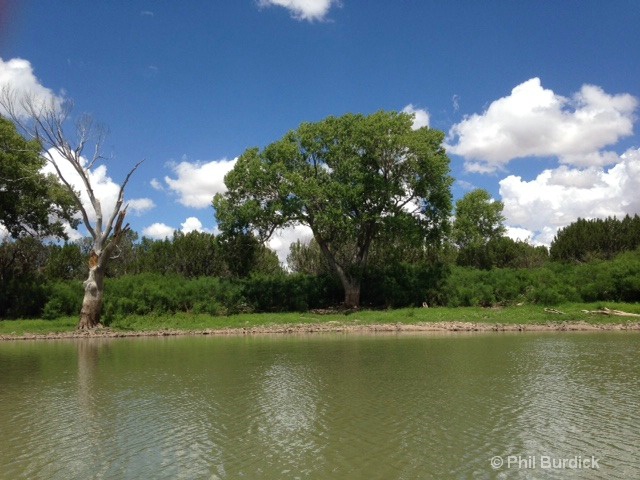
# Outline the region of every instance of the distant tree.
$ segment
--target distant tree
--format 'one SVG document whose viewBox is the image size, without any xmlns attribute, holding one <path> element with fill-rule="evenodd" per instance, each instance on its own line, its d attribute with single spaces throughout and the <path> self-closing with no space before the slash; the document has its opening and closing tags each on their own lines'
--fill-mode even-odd
<svg viewBox="0 0 640 480">
<path fill-rule="evenodd" d="M 231 276 L 240 278 L 249 276 L 253 273 L 278 273 L 282 272 L 282 268 L 278 259 L 275 253 L 264 245 L 260 240 L 253 235 L 249 233 L 236 232 L 231 234 L 227 233 L 217 237 L 227 266 L 228 271 Z"/>
<path fill-rule="evenodd" d="M 627 214 L 621 221 L 615 217 L 609 217 L 605 219 L 579 219 L 558 231 L 550 247 L 550 255 L 553 260 L 583 263 L 595 259 L 611 259 L 619 253 L 636 249 L 640 244 L 640 218 L 637 214 L 632 217 Z"/>
<path fill-rule="evenodd" d="M 43 273 L 47 260 L 47 250 L 40 240 L 26 235 L 14 241 L 7 240 L 0 242 L 0 318 L 23 318 L 35 316 L 40 314 L 46 300 L 45 279 Z"/>
<path fill-rule="evenodd" d="M 227 276 L 228 272 L 222 249 L 215 236 L 209 233 L 195 231 L 187 233 L 176 231 L 172 239 L 173 259 L 175 266 L 175 272 L 188 278 L 207 276 Z"/>
<path fill-rule="evenodd" d="M 40 155 L 41 149 L 40 143 L 36 140 L 27 141 L 20 135 L 11 121 L 0 117 L 0 222 L 13 238 L 29 235 L 40 237 L 52 236 L 62 238 L 67 238 L 64 228 L 64 221 L 77 226 L 73 216 L 77 210 L 76 205 L 68 191 L 59 183 L 55 175 L 46 175 L 41 172 L 46 162 Z"/>
<path fill-rule="evenodd" d="M 367 266 L 372 243 L 384 233 L 404 234 L 408 230 L 420 230 L 422 242 L 438 242 L 447 229 L 451 206 L 449 160 L 442 146 L 443 133 L 429 128 L 412 129 L 413 116 L 404 113 L 379 112 L 369 116 L 348 114 L 338 118 L 330 117 L 317 123 L 305 123 L 276 142 L 261 150 L 255 148 L 245 151 L 224 179 L 229 191 L 215 196 L 213 203 L 222 232 L 256 232 L 260 240 L 268 239 L 277 228 L 301 224 L 309 226 L 326 261 L 343 286 L 346 307 L 359 307 L 362 275 Z"/>
<path fill-rule="evenodd" d="M 476 189 L 466 194 L 456 202 L 455 213 L 455 218 L 453 226 L 453 239 L 460 249 L 470 246 L 484 245 L 491 240 L 501 237 L 506 230 L 503 224 L 505 217 L 501 214 L 504 206 L 501 201 L 495 201 L 485 189 Z"/>
<path fill-rule="evenodd" d="M 118 244 L 112 257 L 106 266 L 106 276 L 111 277 L 117 277 L 128 274 L 138 273 L 138 233 L 132 230 L 127 230 L 122 236 Z"/>
<path fill-rule="evenodd" d="M 549 259 L 549 254 L 547 248 L 543 246 L 535 246 L 523 241 L 516 241 L 510 238 L 504 236 L 489 240 L 485 245 L 471 246 L 460 250 L 458 254 L 457 263 L 462 266 L 468 266 L 480 269 L 487 270 L 494 268 L 534 268 L 543 266 Z"/>
<path fill-rule="evenodd" d="M 84 283 L 85 292 L 78 325 L 78 329 L 91 329 L 99 325 L 103 301 L 105 268 L 110 258 L 116 254 L 118 244 L 129 229 L 128 224 L 124 224 L 126 209 L 124 202 L 124 192 L 130 178 L 141 162 L 135 165 L 126 176 L 120 188 L 114 208 L 111 212 L 104 212 L 100 200 L 96 195 L 91 178 L 91 173 L 97 162 L 102 160 L 101 151 L 102 136 L 94 127 L 92 120 L 85 116 L 80 117 L 76 124 L 75 135 L 70 137 L 66 130 L 71 107 L 69 101 L 59 105 L 54 99 L 47 103 L 38 102 L 32 95 L 18 96 L 14 89 L 3 88 L 0 94 L 0 105 L 10 118 L 27 136 L 36 141 L 41 148 L 40 156 L 52 165 L 59 180 L 73 200 L 75 206 L 81 214 L 81 220 L 92 239 L 92 248 L 89 258 L 89 274 Z M 90 207 L 86 207 L 81 200 L 81 192 L 75 190 L 71 178 L 63 172 L 63 164 L 70 166 L 80 179 L 83 185 L 82 192 L 88 198 Z M 89 143 L 93 146 L 93 154 L 87 159 L 83 155 Z"/>
<path fill-rule="evenodd" d="M 66 243 L 63 245 L 49 245 L 49 256 L 44 270 L 46 278 L 49 280 L 55 279 L 60 280 L 79 280 L 86 277 L 87 273 L 86 257 L 83 253 L 79 243 Z"/>
<path fill-rule="evenodd" d="M 309 243 L 305 243 L 298 240 L 290 245 L 290 251 L 287 257 L 287 265 L 292 272 L 299 273 L 303 273 L 309 275 L 321 275 L 330 272 L 330 268 L 326 261 L 320 248 L 316 241 L 312 239 Z"/>
</svg>

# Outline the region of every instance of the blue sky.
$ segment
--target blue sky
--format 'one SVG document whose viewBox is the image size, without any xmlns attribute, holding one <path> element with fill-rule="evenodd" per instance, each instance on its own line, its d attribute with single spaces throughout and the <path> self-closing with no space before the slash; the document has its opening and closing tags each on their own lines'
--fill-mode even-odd
<svg viewBox="0 0 640 480">
<path fill-rule="evenodd" d="M 128 217 L 135 231 L 159 237 L 175 229 L 215 229 L 215 220 L 209 199 L 223 188 L 222 177 L 245 148 L 266 145 L 305 121 L 316 121 L 331 115 L 411 108 L 432 127 L 446 132 L 457 199 L 474 186 L 488 189 L 495 198 L 503 201 L 511 235 L 547 244 L 558 229 L 577 218 L 640 213 L 640 139 L 636 131 L 640 85 L 640 3 L 635 0 L 496 1 L 266 0 L 201 1 L 137 0 L 98 2 L 82 0 L 0 0 L 0 82 L 74 99 L 76 113 L 87 112 L 110 129 L 104 148 L 109 160 L 96 178 L 107 196 L 136 161 L 146 159 L 129 184 L 127 196 L 135 207 Z M 300 229 L 283 233 L 272 245 L 283 253 L 289 240 L 306 233 Z"/>
</svg>

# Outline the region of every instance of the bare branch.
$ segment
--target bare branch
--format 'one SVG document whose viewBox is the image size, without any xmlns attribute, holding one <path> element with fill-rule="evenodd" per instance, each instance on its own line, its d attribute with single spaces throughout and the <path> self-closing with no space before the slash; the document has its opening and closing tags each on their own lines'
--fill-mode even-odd
<svg viewBox="0 0 640 480">
<path fill-rule="evenodd" d="M 80 198 L 80 195 L 74 189 L 70 182 L 65 178 L 50 151 L 46 150 L 44 154 L 47 159 L 53 166 L 60 180 L 65 186 L 71 194 L 81 214 L 85 226 L 94 240 L 98 237 L 89 220 L 87 212 Z"/>
<path fill-rule="evenodd" d="M 144 161 L 144 159 L 136 164 L 129 172 L 125 178 L 120 188 L 117 200 L 110 218 L 107 223 L 104 231 L 102 234 L 102 241 L 105 242 L 109 236 L 114 221 L 116 217 L 121 211 L 122 205 L 124 201 L 124 191 L 132 175 L 137 169 Z M 126 208 L 122 211 L 126 213 Z"/>
</svg>

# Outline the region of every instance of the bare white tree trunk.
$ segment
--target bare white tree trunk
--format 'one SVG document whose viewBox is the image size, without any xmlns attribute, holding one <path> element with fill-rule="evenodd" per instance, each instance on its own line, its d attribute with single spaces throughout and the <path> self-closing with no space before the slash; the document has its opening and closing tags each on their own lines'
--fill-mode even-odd
<svg viewBox="0 0 640 480">
<path fill-rule="evenodd" d="M 100 321 L 103 301 L 104 281 L 104 269 L 99 263 L 96 255 L 92 252 L 90 259 L 89 274 L 87 279 L 83 283 L 85 291 L 79 320 L 78 329 L 90 329 L 95 328 L 101 325 Z"/>
<path fill-rule="evenodd" d="M 91 180 L 91 172 L 97 161 L 102 159 L 100 151 L 102 139 L 100 132 L 95 136 L 92 120 L 88 117 L 81 117 L 77 123 L 73 147 L 64 129 L 70 112 L 69 102 L 60 103 L 53 100 L 48 104 L 44 104 L 27 95 L 20 98 L 9 88 L 3 88 L 0 92 L 0 105 L 8 114 L 12 121 L 29 136 L 39 141 L 43 149 L 42 155 L 54 168 L 60 181 L 69 191 L 74 199 L 83 223 L 93 240 L 92 250 L 89 261 L 89 275 L 84 284 L 85 292 L 78 329 L 94 328 L 99 325 L 103 300 L 104 284 L 104 272 L 108 261 L 116 249 L 121 238 L 129 229 L 128 224 L 123 227 L 126 210 L 124 203 L 124 190 L 131 176 L 142 162 L 138 162 L 129 172 L 120 188 L 117 200 L 112 212 L 105 219 L 100 200 L 95 194 Z M 84 205 L 81 200 L 80 192 L 76 191 L 70 179 L 65 177 L 54 153 L 71 166 L 78 175 L 82 183 L 82 189 L 87 194 L 90 205 Z M 94 142 L 94 152 L 90 158 L 83 157 L 83 152 L 88 142 Z M 93 215 L 89 215 L 89 207 Z"/>
</svg>

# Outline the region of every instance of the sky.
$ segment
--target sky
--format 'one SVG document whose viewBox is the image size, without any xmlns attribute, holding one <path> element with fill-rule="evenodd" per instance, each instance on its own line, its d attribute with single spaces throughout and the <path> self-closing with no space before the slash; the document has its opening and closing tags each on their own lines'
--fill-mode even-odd
<svg viewBox="0 0 640 480">
<path fill-rule="evenodd" d="M 74 100 L 74 116 L 87 113 L 109 130 L 103 148 L 106 159 L 91 175 L 108 209 L 131 166 L 144 159 L 127 186 L 128 220 L 141 237 L 164 238 L 176 230 L 217 231 L 211 200 L 215 193 L 224 191 L 224 176 L 247 147 L 264 147 L 303 123 L 348 113 L 369 114 L 383 109 L 415 113 L 415 124 L 445 131 L 456 200 L 474 188 L 484 188 L 503 203 L 509 236 L 548 246 L 558 229 L 578 219 L 640 214 L 640 137 L 637 132 L 640 103 L 640 5 L 637 0 L 515 0 L 456 1 L 404 0 L 191 0 L 187 3 L 168 0 L 0 0 L 0 84 L 45 98 Z M 269 244 L 284 261 L 291 240 L 309 238 L 308 230 L 300 227 L 280 232 Z"/>
</svg>

